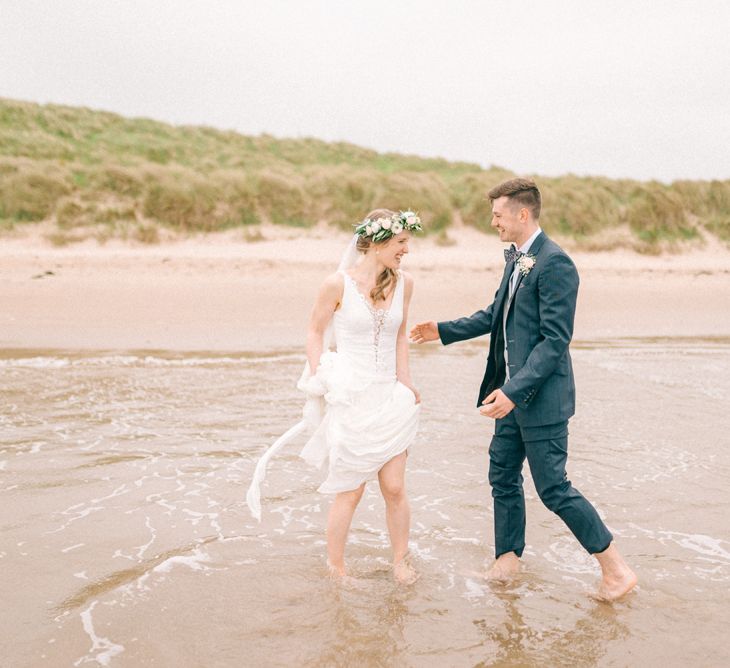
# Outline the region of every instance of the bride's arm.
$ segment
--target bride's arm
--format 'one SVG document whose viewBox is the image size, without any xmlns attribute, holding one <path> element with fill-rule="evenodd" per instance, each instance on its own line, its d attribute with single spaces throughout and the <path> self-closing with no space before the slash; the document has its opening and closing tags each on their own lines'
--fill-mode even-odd
<svg viewBox="0 0 730 668">
<path fill-rule="evenodd" d="M 399 381 L 413 391 L 416 398 L 416 403 L 420 403 L 420 394 L 415 388 L 411 379 L 409 365 L 409 343 L 407 333 L 407 319 L 409 306 L 413 290 L 414 282 L 410 274 L 403 272 L 403 276 L 405 281 L 404 288 L 403 317 L 401 325 L 398 332 L 396 343 L 396 376 Z"/>
<path fill-rule="evenodd" d="M 311 374 L 315 374 L 323 349 L 323 339 L 325 331 L 341 301 L 343 289 L 343 277 L 336 273 L 327 277 L 321 286 L 311 313 L 307 331 L 306 346 L 306 354 Z"/>
</svg>

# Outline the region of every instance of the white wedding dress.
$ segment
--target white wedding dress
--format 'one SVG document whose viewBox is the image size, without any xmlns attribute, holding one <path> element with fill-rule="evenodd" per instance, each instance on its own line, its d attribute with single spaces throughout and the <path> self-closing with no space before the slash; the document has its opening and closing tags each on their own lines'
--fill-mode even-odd
<svg viewBox="0 0 730 668">
<path fill-rule="evenodd" d="M 316 375 L 326 388 L 324 417 L 302 451 L 301 456 L 309 463 L 319 467 L 328 462 L 328 476 L 319 488 L 322 493 L 337 493 L 356 489 L 364 482 L 375 477 L 383 465 L 406 450 L 414 440 L 418 426 L 420 408 L 412 391 L 396 379 L 396 340 L 403 319 L 404 281 L 400 270 L 390 308 L 376 310 L 358 288 L 354 280 L 344 271 L 340 271 L 344 285 L 340 308 L 334 313 L 333 322 L 337 351 L 323 353 Z"/>
<path fill-rule="evenodd" d="M 300 456 L 316 467 L 328 466 L 328 476 L 319 488 L 322 493 L 337 493 L 356 489 L 364 482 L 375 477 L 383 465 L 406 450 L 413 442 L 418 426 L 420 408 L 412 391 L 396 379 L 396 349 L 397 335 L 403 319 L 404 280 L 399 270 L 390 308 L 377 310 L 359 291 L 355 282 L 344 269 L 354 262 L 356 235 L 350 244 L 338 271 L 343 276 L 343 292 L 340 308 L 334 313 L 332 322 L 337 352 L 327 350 L 331 336 L 329 328 L 324 338 L 325 351 L 313 376 L 307 364 L 297 386 L 308 397 L 303 409 L 303 419 L 278 438 L 258 460 L 246 497 L 247 504 L 254 518 L 261 520 L 261 486 L 265 479 L 268 462 L 282 449 L 301 434 L 313 431 Z"/>
</svg>

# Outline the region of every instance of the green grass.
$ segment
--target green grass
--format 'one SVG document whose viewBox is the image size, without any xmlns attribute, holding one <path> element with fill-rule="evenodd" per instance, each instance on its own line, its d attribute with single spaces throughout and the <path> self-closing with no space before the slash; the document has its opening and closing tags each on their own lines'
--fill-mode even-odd
<svg viewBox="0 0 730 668">
<path fill-rule="evenodd" d="M 374 151 L 343 142 L 328 143 L 315 139 L 281 139 L 266 135 L 254 137 L 206 127 L 174 126 L 147 119 L 130 119 L 112 113 L 54 105 L 41 105 L 0 98 L 0 229 L 7 230 L 32 221 L 55 222 L 58 243 L 72 241 L 81 228 L 103 240 L 116 236 L 154 243 L 160 238 L 158 227 L 178 232 L 214 231 L 266 222 L 307 228 L 321 221 L 349 230 L 372 207 L 419 210 L 428 233 L 435 233 L 442 242 L 449 243 L 448 231 L 457 216 L 466 224 L 491 233 L 488 189 L 514 174 L 502 168 Z M 697 242 L 706 230 L 730 245 L 730 181 L 680 181 L 670 184 L 566 175 L 558 178 L 537 178 L 544 198 L 542 225 L 549 232 L 590 250 L 628 246 L 651 254 Z"/>
</svg>

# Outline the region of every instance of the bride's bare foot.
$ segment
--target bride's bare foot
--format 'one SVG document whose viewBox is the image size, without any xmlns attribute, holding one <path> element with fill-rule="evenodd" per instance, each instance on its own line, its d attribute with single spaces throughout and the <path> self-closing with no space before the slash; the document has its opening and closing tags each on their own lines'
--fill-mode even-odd
<svg viewBox="0 0 730 668">
<path fill-rule="evenodd" d="M 347 574 L 344 564 L 340 566 L 334 566 L 328 559 L 327 564 L 328 575 L 335 585 L 350 590 L 361 590 L 366 588 L 366 584 L 357 578 Z"/>
<path fill-rule="evenodd" d="M 410 553 L 406 553 L 406 555 L 398 562 L 393 567 L 393 576 L 396 582 L 405 585 L 410 585 L 416 582 L 420 576 L 412 566 Z"/>
<path fill-rule="evenodd" d="M 598 560 L 602 570 L 602 580 L 597 591 L 594 596 L 597 600 L 609 602 L 617 600 L 629 593 L 636 585 L 638 580 L 636 575 L 625 562 L 615 546 L 611 543 L 607 549 L 594 555 Z"/>
<path fill-rule="evenodd" d="M 520 570 L 520 560 L 514 552 L 509 552 L 501 555 L 497 558 L 492 566 L 485 575 L 486 580 L 496 582 L 506 582 L 512 579 Z"/>
<path fill-rule="evenodd" d="M 333 579 L 338 579 L 346 577 L 347 575 L 344 565 L 336 566 L 332 564 L 328 559 L 326 563 L 329 577 Z"/>
</svg>

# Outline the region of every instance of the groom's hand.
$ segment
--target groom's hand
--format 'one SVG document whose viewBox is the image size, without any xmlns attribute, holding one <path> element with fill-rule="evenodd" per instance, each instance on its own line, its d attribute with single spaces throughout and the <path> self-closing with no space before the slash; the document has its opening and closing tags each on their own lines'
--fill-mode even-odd
<svg viewBox="0 0 730 668">
<path fill-rule="evenodd" d="M 515 405 L 499 388 L 490 393 L 482 402 L 483 406 L 480 410 L 481 415 L 495 419 L 499 419 L 503 418 L 513 410 Z"/>
<path fill-rule="evenodd" d="M 439 340 L 440 338 L 436 321 L 430 321 L 417 324 L 410 330 L 410 338 L 412 342 L 420 344 L 425 342 Z"/>
</svg>

